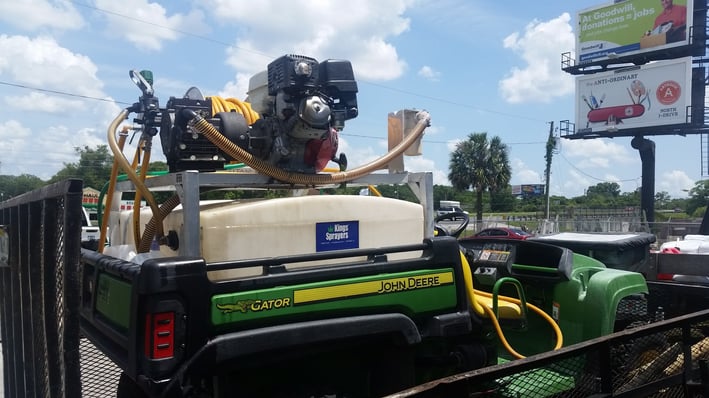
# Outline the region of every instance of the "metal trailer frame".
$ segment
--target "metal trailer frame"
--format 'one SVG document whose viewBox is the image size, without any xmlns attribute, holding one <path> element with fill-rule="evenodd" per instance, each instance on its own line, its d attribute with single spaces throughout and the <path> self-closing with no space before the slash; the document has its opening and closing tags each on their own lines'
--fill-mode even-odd
<svg viewBox="0 0 709 398">
<path fill-rule="evenodd" d="M 664 321 L 648 324 L 566 347 L 559 350 L 540 354 L 523 359 L 459 374 L 417 386 L 388 396 L 387 398 L 424 397 L 590 397 L 596 398 L 617 397 L 696 397 L 709 396 L 709 359 L 705 353 L 697 352 L 709 350 L 709 338 L 699 340 L 695 332 L 709 323 L 709 309 Z M 628 354 L 634 346 L 641 344 L 647 347 L 663 340 L 671 340 L 669 348 L 659 355 L 657 360 L 634 365 Z"/>
<path fill-rule="evenodd" d="M 4 396 L 8 398 L 21 397 L 82 397 L 79 341 L 80 340 L 78 307 L 80 300 L 79 261 L 80 255 L 82 180 L 70 179 L 47 186 L 0 203 L 0 333 L 3 349 Z"/>
</svg>

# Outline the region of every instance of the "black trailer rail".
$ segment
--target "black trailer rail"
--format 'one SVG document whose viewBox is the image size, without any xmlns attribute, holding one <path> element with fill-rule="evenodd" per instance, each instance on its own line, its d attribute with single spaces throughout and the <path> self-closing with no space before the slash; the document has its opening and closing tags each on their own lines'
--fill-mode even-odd
<svg viewBox="0 0 709 398">
<path fill-rule="evenodd" d="M 444 378 L 390 395 L 389 398 L 419 397 L 638 397 L 709 397 L 709 309 L 669 320 L 642 325 L 555 351 L 541 354 L 523 359 Z"/>
<path fill-rule="evenodd" d="M 115 387 L 118 377 L 117 368 L 86 339 L 81 336 L 79 315 L 80 293 L 79 267 L 81 248 L 82 193 L 83 183 L 77 179 L 69 179 L 36 190 L 0 203 L 0 336 L 2 342 L 3 397 L 60 397 L 67 398 L 115 396 Z"/>
</svg>

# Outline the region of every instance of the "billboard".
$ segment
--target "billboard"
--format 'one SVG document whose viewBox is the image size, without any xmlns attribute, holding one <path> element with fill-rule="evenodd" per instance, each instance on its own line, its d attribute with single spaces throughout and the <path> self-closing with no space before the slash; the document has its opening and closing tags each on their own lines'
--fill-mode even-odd
<svg viewBox="0 0 709 398">
<path fill-rule="evenodd" d="M 527 197 L 535 197 L 544 195 L 545 191 L 545 185 L 541 184 L 525 184 L 521 185 L 514 185 L 511 187 L 512 195 Z"/>
<path fill-rule="evenodd" d="M 648 64 L 576 77 L 576 96 L 575 113 L 577 134 L 583 134 L 615 132 L 622 130 L 688 123 L 687 111 L 691 103 L 692 57 L 687 57 L 666 61 L 659 61 Z"/>
<path fill-rule="evenodd" d="M 688 32 L 693 22 L 693 1 L 681 0 L 673 0 L 671 8 L 664 9 L 660 0 L 626 0 L 612 4 L 587 9 L 578 13 L 577 22 L 576 63 L 579 64 L 646 52 L 681 46 L 689 44 Z"/>
</svg>

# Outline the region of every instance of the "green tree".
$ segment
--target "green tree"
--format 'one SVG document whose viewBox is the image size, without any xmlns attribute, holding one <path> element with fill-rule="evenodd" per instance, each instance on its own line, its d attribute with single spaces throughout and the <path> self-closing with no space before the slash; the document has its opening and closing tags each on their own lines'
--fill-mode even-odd
<svg viewBox="0 0 709 398">
<path fill-rule="evenodd" d="M 544 197 L 540 196 L 530 195 L 523 195 L 520 200 L 518 207 L 520 211 L 527 212 L 531 212 L 544 211 L 546 205 Z"/>
<path fill-rule="evenodd" d="M 386 197 L 399 199 L 404 200 L 411 202 L 418 203 L 418 199 L 408 185 L 377 185 L 376 188 L 382 196 Z M 359 193 L 359 191 L 366 187 L 356 187 L 355 193 Z"/>
<path fill-rule="evenodd" d="M 676 211 L 684 211 L 686 214 L 687 203 L 688 199 L 686 198 L 672 198 L 669 203 L 667 208 L 672 209 Z"/>
<path fill-rule="evenodd" d="M 12 197 L 17 196 L 41 187 L 45 185 L 46 183 L 38 177 L 28 174 L 22 174 L 18 176 L 0 175 L 0 200 L 6 200 Z"/>
<path fill-rule="evenodd" d="M 689 198 L 687 199 L 686 210 L 686 214 L 694 215 L 697 209 L 701 207 L 709 205 L 709 180 L 702 180 L 696 182 L 694 187 L 690 189 L 688 194 Z"/>
<path fill-rule="evenodd" d="M 630 192 L 624 192 L 620 194 L 619 198 L 618 205 L 629 207 L 636 207 L 640 206 L 640 200 L 641 192 L 640 187 L 634 191 Z"/>
<path fill-rule="evenodd" d="M 668 192 L 665 191 L 655 192 L 655 207 L 658 209 L 667 209 L 670 207 L 668 207 L 671 201 L 671 197 Z"/>
<path fill-rule="evenodd" d="M 586 194 L 589 196 L 594 196 L 596 195 L 605 197 L 610 199 L 618 197 L 621 193 L 619 184 L 615 182 L 602 182 L 588 188 Z"/>
<path fill-rule="evenodd" d="M 515 210 L 517 203 L 517 199 L 512 194 L 510 185 L 504 188 L 495 192 L 490 192 L 490 210 L 493 212 L 510 212 Z"/>
<path fill-rule="evenodd" d="M 63 168 L 50 179 L 48 183 L 52 183 L 70 178 L 78 178 L 83 180 L 84 187 L 92 187 L 100 190 L 107 181 L 109 180 L 113 163 L 113 156 L 109 151 L 107 145 L 100 145 L 93 149 L 88 146 L 80 147 L 75 147 L 75 151 L 79 158 L 79 161 L 75 163 L 65 163 Z"/>
<path fill-rule="evenodd" d="M 508 186 L 511 176 L 511 169 L 509 162 L 508 148 L 497 135 L 488 141 L 487 133 L 471 133 L 466 140 L 459 143 L 451 155 L 450 162 L 450 171 L 448 176 L 454 188 L 462 191 L 472 189 L 475 193 L 475 205 L 476 220 L 481 223 L 483 211 L 483 192 L 499 193 Z"/>
<path fill-rule="evenodd" d="M 149 165 L 149 172 L 166 171 L 168 171 L 168 166 L 166 162 L 162 161 L 151 161 Z"/>
</svg>

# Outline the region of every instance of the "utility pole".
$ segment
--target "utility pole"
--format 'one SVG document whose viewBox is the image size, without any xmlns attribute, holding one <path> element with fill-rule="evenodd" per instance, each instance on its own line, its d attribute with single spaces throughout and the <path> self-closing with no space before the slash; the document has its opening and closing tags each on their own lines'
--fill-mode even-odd
<svg viewBox="0 0 709 398">
<path fill-rule="evenodd" d="M 550 212 L 550 176 L 552 160 L 553 152 L 555 148 L 555 142 L 553 134 L 554 130 L 554 123 L 555 122 L 551 121 L 548 139 L 546 145 L 546 151 L 545 158 L 546 162 L 545 175 L 545 197 L 546 201 L 545 214 L 544 213 L 545 220 L 549 220 Z"/>
</svg>

